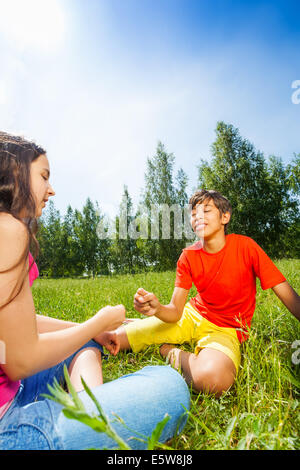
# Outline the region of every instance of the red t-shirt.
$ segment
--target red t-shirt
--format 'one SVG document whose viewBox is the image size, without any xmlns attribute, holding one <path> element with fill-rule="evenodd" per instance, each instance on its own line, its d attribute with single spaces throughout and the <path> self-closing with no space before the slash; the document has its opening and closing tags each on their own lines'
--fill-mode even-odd
<svg viewBox="0 0 300 470">
<path fill-rule="evenodd" d="M 226 235 L 226 243 L 222 250 L 216 253 L 205 252 L 199 242 L 184 249 L 177 263 L 177 268 L 175 286 L 189 290 L 194 282 L 198 295 L 189 301 L 197 311 L 208 320 L 218 326 L 236 328 L 238 337 L 241 343 L 247 338 L 247 331 L 250 327 L 253 314 L 255 309 L 256 285 L 256 276 L 260 279 L 261 286 L 263 290 L 273 287 L 286 279 L 259 245 L 251 238 L 235 234 Z"/>
</svg>

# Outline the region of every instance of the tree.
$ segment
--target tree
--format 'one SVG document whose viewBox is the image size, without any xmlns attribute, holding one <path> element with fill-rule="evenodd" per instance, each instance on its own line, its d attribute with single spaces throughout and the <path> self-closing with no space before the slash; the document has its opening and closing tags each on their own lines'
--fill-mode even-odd
<svg viewBox="0 0 300 470">
<path fill-rule="evenodd" d="M 148 218 L 148 222 L 149 234 L 151 238 L 147 243 L 145 254 L 154 268 L 160 270 L 174 269 L 178 258 L 182 249 L 186 244 L 186 240 L 183 235 L 183 208 L 187 201 L 186 189 L 187 185 L 187 176 L 181 168 L 176 177 L 176 185 L 173 177 L 175 158 L 172 153 L 167 153 L 163 144 L 158 142 L 156 153 L 153 157 L 147 159 L 147 170 L 145 176 L 145 188 L 142 201 Z"/>
<path fill-rule="evenodd" d="M 292 258 L 300 258 L 300 246 L 299 242 L 300 236 L 300 223 L 299 210 L 294 217 L 292 217 L 290 223 L 286 232 L 284 235 L 283 245 L 285 250 L 285 256 Z M 293 159 L 291 163 L 287 165 L 286 171 L 289 187 L 289 191 L 294 202 L 298 209 L 299 209 L 300 183 L 300 154 L 295 154 Z"/>
<path fill-rule="evenodd" d="M 69 205 L 65 216 L 62 223 L 61 230 L 61 237 L 60 254 L 61 262 L 63 266 L 63 276 L 67 277 L 78 276 L 82 275 L 84 268 L 84 263 L 81 254 L 81 248 L 75 237 L 74 231 L 75 219 L 74 221 L 75 216 L 74 212 L 70 205 Z"/>
<path fill-rule="evenodd" d="M 129 194 L 128 187 L 125 185 L 119 212 L 119 214 L 116 218 L 116 228 L 115 239 L 111 247 L 112 262 L 114 271 L 118 273 L 130 273 L 132 274 L 138 272 L 143 264 L 137 242 L 139 231 L 138 218 L 138 214 L 134 215 L 132 199 Z"/>
<path fill-rule="evenodd" d="M 178 171 L 176 178 L 176 184 L 177 182 L 176 189 L 176 200 L 179 205 L 183 210 L 185 208 L 188 202 L 188 196 L 186 192 L 187 187 L 188 183 L 188 178 L 186 174 L 181 167 Z"/>
<path fill-rule="evenodd" d="M 94 205 L 92 201 L 88 198 L 83 208 L 82 213 L 75 209 L 74 228 L 74 236 L 79 248 L 80 256 L 84 266 L 84 271 L 86 274 L 94 277 L 98 274 L 107 274 L 109 271 L 109 249 L 110 239 L 100 239 L 98 235 L 98 226 L 103 216 L 101 215 L 98 203 Z"/>
<path fill-rule="evenodd" d="M 294 154 L 294 158 L 292 161 L 292 163 L 287 166 L 287 172 L 289 184 L 291 192 L 298 196 L 299 198 L 300 190 L 300 154 Z"/>
<path fill-rule="evenodd" d="M 248 140 L 241 137 L 237 128 L 219 121 L 216 128 L 216 139 L 212 146 L 212 159 L 210 164 L 202 160 L 198 168 L 199 172 L 198 183 L 202 189 L 214 189 L 219 191 L 230 200 L 233 208 L 233 214 L 229 226 L 229 231 L 250 236 L 266 250 L 270 256 L 282 256 L 284 252 L 282 241 L 289 226 L 298 215 L 298 204 L 291 196 L 289 190 L 290 186 L 288 174 L 281 160 L 273 156 L 266 162 L 263 154 L 256 150 Z"/>
<path fill-rule="evenodd" d="M 62 232 L 60 212 L 56 209 L 52 200 L 50 200 L 47 210 L 41 218 L 39 222 L 39 231 L 37 236 L 40 246 L 38 261 L 39 270 L 41 275 L 47 275 L 53 277 L 63 276 L 63 265 L 61 261 L 61 236 Z"/>
</svg>

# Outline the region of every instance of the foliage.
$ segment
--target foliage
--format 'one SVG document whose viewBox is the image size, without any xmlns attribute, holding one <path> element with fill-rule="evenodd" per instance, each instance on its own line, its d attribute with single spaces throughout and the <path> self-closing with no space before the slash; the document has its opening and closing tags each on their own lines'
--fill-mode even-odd
<svg viewBox="0 0 300 470">
<path fill-rule="evenodd" d="M 153 157 L 147 159 L 147 170 L 145 174 L 145 187 L 143 195 L 143 201 L 145 213 L 148 220 L 149 233 L 152 239 L 147 241 L 145 248 L 145 254 L 150 262 L 159 271 L 171 269 L 175 266 L 182 249 L 186 246 L 187 240 L 184 235 L 182 229 L 179 235 L 181 238 L 177 239 L 175 232 L 177 221 L 183 228 L 183 213 L 182 209 L 186 206 L 188 201 L 186 191 L 188 180 L 186 175 L 182 169 L 179 169 L 176 179 L 176 184 L 174 184 L 173 177 L 175 157 L 172 153 L 167 153 L 163 144 L 160 141 L 157 146 L 156 153 Z M 164 234 L 163 229 L 163 205 L 167 208 L 164 214 L 169 222 L 165 224 L 169 231 Z"/>
<path fill-rule="evenodd" d="M 105 218 L 101 213 L 97 202 L 94 206 L 92 201 L 88 198 L 81 212 L 68 206 L 67 213 L 63 219 L 59 212 L 55 207 L 53 200 L 49 201 L 49 207 L 39 222 L 38 240 L 40 245 L 40 253 L 38 259 L 39 270 L 41 274 L 51 277 L 64 277 L 88 275 L 94 277 L 99 274 L 107 274 L 110 272 L 109 265 L 109 252 L 110 240 L 106 238 L 102 239 L 98 237 L 97 232 L 98 224 Z"/>
<path fill-rule="evenodd" d="M 129 194 L 128 187 L 125 185 L 121 204 L 119 214 L 116 218 L 115 223 L 115 238 L 110 249 L 112 266 L 114 272 L 130 273 L 132 274 L 138 272 L 145 267 L 142 254 L 138 244 L 139 232 L 138 214 L 133 214 L 133 205 L 132 200 Z"/>
<path fill-rule="evenodd" d="M 271 156 L 267 162 L 261 152 L 255 150 L 254 146 L 246 139 L 241 137 L 238 129 L 219 121 L 216 128 L 216 139 L 212 146 L 212 159 L 210 164 L 202 160 L 199 166 L 198 184 L 201 188 L 218 190 L 231 201 L 233 209 L 233 215 L 228 228 L 230 232 L 243 234 L 252 238 L 272 256 L 282 257 L 286 255 L 287 248 L 284 242 L 292 235 L 288 233 L 290 227 L 295 225 L 299 219 L 299 203 L 296 196 L 297 187 L 295 183 L 296 166 L 290 165 L 285 168 L 280 158 Z M 299 251 L 293 255 L 300 255 Z"/>
<path fill-rule="evenodd" d="M 118 214 L 112 224 L 108 216 L 101 213 L 98 202 L 94 203 L 88 198 L 81 211 L 68 207 L 66 215 L 62 217 L 52 201 L 41 218 L 38 239 L 40 243 L 40 252 L 38 263 L 41 275 L 52 277 L 96 276 L 116 273 L 131 274 L 147 271 L 163 271 L 173 269 L 183 248 L 194 241 L 188 221 L 188 177 L 181 167 L 174 177 L 175 156 L 167 151 L 162 143 L 158 142 L 155 155 L 147 159 L 144 186 L 139 204 L 135 210 L 127 187 L 125 184 Z M 300 258 L 300 212 L 299 208 L 300 154 L 296 155 L 290 164 L 284 165 L 281 159 L 273 155 L 266 160 L 262 152 L 256 150 L 253 144 L 241 136 L 238 129 L 223 122 L 218 122 L 216 128 L 216 138 L 212 145 L 212 157 L 210 161 L 201 160 L 198 169 L 198 187 L 218 190 L 231 201 L 233 212 L 228 231 L 250 236 L 272 257 L 281 258 L 285 257 Z M 101 227 L 103 236 L 99 236 L 99 227 Z"/>
</svg>

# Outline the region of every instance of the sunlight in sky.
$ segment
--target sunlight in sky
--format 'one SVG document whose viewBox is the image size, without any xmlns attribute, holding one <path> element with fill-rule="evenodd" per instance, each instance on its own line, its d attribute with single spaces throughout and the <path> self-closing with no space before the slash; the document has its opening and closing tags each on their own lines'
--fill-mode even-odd
<svg viewBox="0 0 300 470">
<path fill-rule="evenodd" d="M 1 81 L 0 82 L 0 105 L 4 104 L 6 100 L 6 92 L 5 83 Z"/>
<path fill-rule="evenodd" d="M 64 18 L 61 6 L 57 0 L 0 0 L 0 35 L 3 34 L 8 39 L 12 41 L 21 49 L 26 46 L 41 50 L 54 50 L 63 38 L 64 30 Z"/>
<path fill-rule="evenodd" d="M 300 8 L 286 8 L 287 0 L 252 0 L 226 3 L 218 2 L 218 9 L 208 0 L 97 0 L 0 0 L 0 129 L 20 133 L 35 140 L 47 149 L 56 193 L 55 204 L 64 214 L 68 204 L 80 209 L 88 197 L 99 202 L 102 209 L 112 216 L 118 210 L 125 183 L 135 204 L 139 203 L 148 158 L 154 155 L 159 139 L 176 158 L 176 172 L 181 166 L 189 178 L 189 194 L 197 186 L 199 159 L 208 160 L 211 156 L 211 145 L 215 138 L 215 126 L 219 119 L 239 128 L 239 132 L 267 156 L 276 155 L 289 162 L 299 150 L 300 93 L 290 86 L 299 79 Z"/>
</svg>

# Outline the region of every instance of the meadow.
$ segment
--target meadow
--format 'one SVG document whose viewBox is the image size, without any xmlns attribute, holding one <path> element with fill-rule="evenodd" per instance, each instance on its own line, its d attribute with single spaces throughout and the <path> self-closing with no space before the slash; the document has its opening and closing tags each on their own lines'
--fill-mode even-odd
<svg viewBox="0 0 300 470">
<path fill-rule="evenodd" d="M 256 310 L 253 318 L 249 340 L 242 345 L 242 361 L 239 374 L 233 387 L 218 399 L 204 393 L 198 394 L 191 392 L 192 402 L 187 424 L 181 435 L 173 439 L 169 444 L 174 449 L 182 450 L 259 449 L 300 449 L 300 324 L 283 305 L 271 290 L 263 291 L 258 280 Z M 37 279 L 32 287 L 36 313 L 60 319 L 83 322 L 105 305 L 125 304 L 127 317 L 142 318 L 133 308 L 133 296 L 139 286 L 155 293 L 162 303 L 168 303 L 174 288 L 175 270 L 161 273 L 151 273 L 105 277 L 93 279 Z M 103 363 L 104 382 L 110 381 L 122 375 L 133 372 L 147 365 L 161 365 L 165 364 L 159 353 L 159 346 L 152 346 L 140 354 L 120 352 L 116 357 L 110 356 Z M 300 293 L 300 260 L 289 260 L 285 259 L 274 262 L 296 291 Z M 196 292 L 193 288 L 190 292 L 190 297 L 194 296 Z M 295 340 L 299 340 L 299 344 L 295 348 Z M 190 350 L 188 345 L 184 345 L 184 349 Z"/>
</svg>

